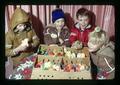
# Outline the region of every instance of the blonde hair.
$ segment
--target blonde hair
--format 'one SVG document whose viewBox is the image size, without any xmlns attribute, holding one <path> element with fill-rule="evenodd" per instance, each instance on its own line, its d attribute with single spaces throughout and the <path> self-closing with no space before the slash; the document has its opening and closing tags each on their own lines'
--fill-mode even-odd
<svg viewBox="0 0 120 85">
<path fill-rule="evenodd" d="M 89 41 L 87 42 L 90 42 L 94 44 L 107 44 L 109 41 L 108 35 L 107 37 L 105 30 L 104 32 L 100 27 L 96 27 L 93 32 L 92 31 L 89 35 Z"/>
</svg>

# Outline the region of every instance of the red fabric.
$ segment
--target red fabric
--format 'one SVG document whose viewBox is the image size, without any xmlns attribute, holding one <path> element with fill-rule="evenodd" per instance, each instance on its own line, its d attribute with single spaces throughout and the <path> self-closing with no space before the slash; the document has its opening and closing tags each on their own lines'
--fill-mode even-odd
<svg viewBox="0 0 120 85">
<path fill-rule="evenodd" d="M 94 30 L 95 26 L 91 26 L 93 27 L 87 29 L 83 31 L 82 31 L 79 29 L 75 27 L 71 29 L 71 33 L 75 33 L 77 35 L 72 36 L 74 35 L 70 35 L 70 38 L 69 38 L 71 45 L 77 40 L 81 41 L 85 47 L 86 45 L 87 47 L 88 39 L 88 34 Z"/>
</svg>

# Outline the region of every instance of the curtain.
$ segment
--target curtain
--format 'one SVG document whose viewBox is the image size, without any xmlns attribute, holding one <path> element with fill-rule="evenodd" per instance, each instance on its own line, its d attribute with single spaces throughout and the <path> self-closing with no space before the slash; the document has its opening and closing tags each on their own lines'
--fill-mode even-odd
<svg viewBox="0 0 120 85">
<path fill-rule="evenodd" d="M 74 22 L 78 21 L 76 19 L 76 13 L 79 8 L 83 7 L 89 10 L 90 11 L 91 11 L 95 14 L 96 18 L 95 24 L 98 26 L 99 26 L 105 31 L 106 31 L 111 40 L 115 41 L 114 40 L 115 34 L 115 11 L 114 6 L 110 5 L 60 5 L 60 9 L 61 7 L 64 11 L 65 12 L 69 13 L 72 18 L 73 18 Z"/>
<path fill-rule="evenodd" d="M 53 11 L 56 7 L 56 5 L 7 5 L 5 8 L 5 32 L 9 31 L 10 27 L 9 29 L 9 22 L 11 18 L 11 17 L 14 12 L 17 6 L 18 7 L 19 7 L 29 14 L 32 21 L 32 25 L 37 35 L 40 39 L 40 42 L 43 43 L 44 43 L 43 40 L 44 42 L 43 37 L 43 31 L 45 26 L 51 23 L 51 17 L 52 9 Z"/>
<path fill-rule="evenodd" d="M 82 7 L 86 8 L 91 11 L 95 14 L 96 18 L 95 24 L 98 26 L 99 26 L 104 30 L 105 30 L 111 39 L 114 40 L 115 34 L 115 10 L 114 6 L 110 5 L 59 5 L 59 8 L 63 9 L 64 13 L 65 11 L 66 17 L 66 23 L 69 28 L 73 26 L 73 24 L 77 21 L 76 18 L 76 13 L 78 9 Z M 18 6 L 25 11 L 30 14 L 33 26 L 33 28 L 35 28 L 36 33 L 40 39 L 42 43 L 43 39 L 43 33 L 44 27 L 50 23 L 52 23 L 51 18 L 51 14 L 54 9 L 56 9 L 56 5 L 7 5 L 5 8 L 5 31 L 6 33 L 9 29 L 8 25 L 9 21 L 10 20 L 13 13 L 17 6 Z"/>
</svg>

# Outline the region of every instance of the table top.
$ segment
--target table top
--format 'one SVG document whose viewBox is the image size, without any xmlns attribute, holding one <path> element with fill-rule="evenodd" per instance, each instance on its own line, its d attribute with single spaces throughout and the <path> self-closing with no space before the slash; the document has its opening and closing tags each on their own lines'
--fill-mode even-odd
<svg viewBox="0 0 120 85">
<path fill-rule="evenodd" d="M 34 54 L 25 58 L 20 61 L 20 65 L 19 63 L 15 68 L 13 72 L 9 77 L 9 79 L 15 79 L 13 80 L 21 79 L 25 79 L 25 80 L 29 79 L 27 80 L 31 79 L 32 70 L 33 70 L 36 59 L 38 54 L 36 53 L 34 53 Z M 86 52 L 87 55 L 89 55 L 89 53 L 87 49 L 87 47 L 86 47 L 82 49 L 84 50 L 82 51 Z"/>
<path fill-rule="evenodd" d="M 15 79 L 13 80 L 22 79 L 27 79 L 25 80 L 30 79 L 32 71 L 34 64 L 35 61 L 37 56 L 37 53 L 34 54 L 25 58 L 20 61 L 20 64 L 17 65 L 13 71 L 13 72 L 9 77 L 9 79 Z"/>
</svg>

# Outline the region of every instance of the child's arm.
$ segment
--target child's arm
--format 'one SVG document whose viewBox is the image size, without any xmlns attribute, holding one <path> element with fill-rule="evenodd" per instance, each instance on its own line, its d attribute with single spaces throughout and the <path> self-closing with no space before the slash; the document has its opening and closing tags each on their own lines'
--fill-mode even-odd
<svg viewBox="0 0 120 85">
<path fill-rule="evenodd" d="M 61 36 L 59 38 L 59 43 L 60 41 L 61 45 L 64 45 L 68 47 L 70 46 L 69 36 L 70 38 L 70 32 L 68 28 L 63 28 L 65 29 L 61 32 Z"/>
<path fill-rule="evenodd" d="M 110 71 L 114 69 L 114 63 L 113 59 L 108 56 L 103 55 L 99 54 L 96 54 L 96 55 L 92 53 L 90 53 L 91 55 L 92 60 L 95 65 L 103 70 L 105 70 L 109 72 Z"/>
<path fill-rule="evenodd" d="M 71 29 L 70 37 L 69 38 L 71 45 L 76 41 L 77 41 L 77 38 L 78 34 L 76 29 Z"/>
</svg>

